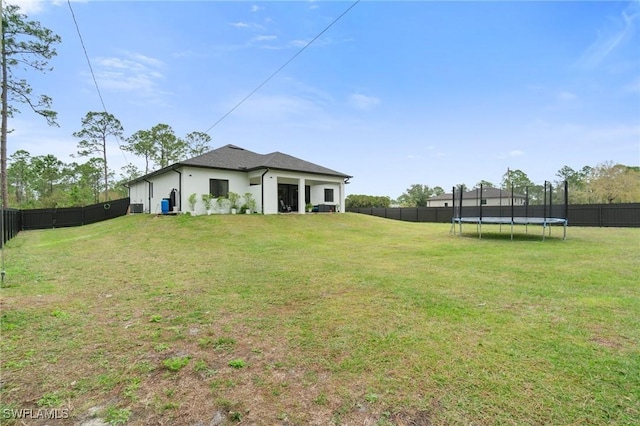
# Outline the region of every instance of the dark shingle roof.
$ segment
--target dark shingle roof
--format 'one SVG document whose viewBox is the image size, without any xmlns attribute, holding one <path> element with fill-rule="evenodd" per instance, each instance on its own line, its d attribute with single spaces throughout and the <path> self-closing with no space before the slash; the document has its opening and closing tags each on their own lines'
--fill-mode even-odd
<svg viewBox="0 0 640 426">
<path fill-rule="evenodd" d="M 222 147 L 192 158 L 179 162 L 136 179 L 129 183 L 133 183 L 144 179 L 148 177 L 160 174 L 177 166 L 189 166 L 230 170 L 243 171 L 247 171 L 268 168 L 307 173 L 329 175 L 347 178 L 352 176 L 279 152 L 275 152 L 268 154 L 259 154 L 231 144 Z"/>
<path fill-rule="evenodd" d="M 222 147 L 192 158 L 180 162 L 177 164 L 192 166 L 217 168 L 235 170 L 243 170 L 253 168 L 255 164 L 259 163 L 263 155 L 255 153 L 237 146 L 229 144 Z"/>
<path fill-rule="evenodd" d="M 511 190 L 503 190 L 496 188 L 483 188 L 482 199 L 489 199 L 502 198 L 504 199 L 511 198 Z M 452 193 L 446 193 L 440 195 L 429 198 L 429 201 L 442 200 L 452 200 Z M 467 191 L 463 193 L 463 199 L 475 199 L 479 197 L 475 188 L 474 190 Z M 513 198 L 524 198 L 526 196 L 518 193 L 513 193 Z M 456 193 L 456 199 L 460 198 L 459 197 L 459 193 Z"/>
</svg>

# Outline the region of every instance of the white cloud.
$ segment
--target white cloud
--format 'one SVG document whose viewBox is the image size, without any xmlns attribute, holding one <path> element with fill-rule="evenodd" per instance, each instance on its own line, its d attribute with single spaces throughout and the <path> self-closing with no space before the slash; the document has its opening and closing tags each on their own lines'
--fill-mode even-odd
<svg viewBox="0 0 640 426">
<path fill-rule="evenodd" d="M 260 35 L 251 39 L 251 42 L 257 42 L 272 41 L 277 39 L 278 37 L 275 35 Z"/>
<path fill-rule="evenodd" d="M 374 97 L 356 93 L 349 95 L 347 100 L 348 104 L 354 108 L 365 111 L 369 111 L 378 106 L 381 102 L 379 98 Z"/>
<path fill-rule="evenodd" d="M 250 25 L 244 22 L 237 22 L 235 23 L 230 23 L 229 25 L 233 26 L 237 28 L 246 28 L 250 26 Z"/>
<path fill-rule="evenodd" d="M 584 133 L 584 137 L 589 140 L 600 141 L 604 143 L 608 141 L 616 140 L 639 141 L 640 139 L 640 125 L 622 124 L 616 124 L 614 125 L 608 125 L 597 128 L 589 129 Z"/>
<path fill-rule="evenodd" d="M 609 20 L 609 26 L 598 33 L 597 38 L 584 52 L 578 62 L 579 65 L 586 68 L 593 68 L 599 65 L 608 56 L 619 47 L 625 44 L 634 34 L 637 23 L 640 19 L 640 2 L 632 1 L 626 9 L 618 16 Z"/>
<path fill-rule="evenodd" d="M 121 57 L 100 57 L 94 60 L 96 72 L 95 73 L 99 86 L 104 89 L 122 92 L 133 92 L 143 96 L 151 97 L 155 97 L 162 93 L 159 89 L 159 83 L 165 78 L 161 71 L 164 66 L 163 62 L 157 59 L 139 53 L 131 52 L 123 52 Z"/>
<path fill-rule="evenodd" d="M 560 101 L 568 102 L 577 99 L 577 95 L 571 92 L 567 91 L 560 91 L 557 95 L 557 99 Z"/>
<path fill-rule="evenodd" d="M 5 3 L 20 6 L 20 12 L 27 15 L 31 15 L 40 12 L 44 9 L 46 5 L 62 6 L 66 6 L 67 2 L 66 0 L 10 0 Z M 71 0 L 72 3 L 78 2 L 79 3 L 85 3 L 89 0 Z"/>
<path fill-rule="evenodd" d="M 265 95 L 253 97 L 250 99 L 240 108 L 234 113 L 238 116 L 248 117 L 252 119 L 262 119 L 270 122 L 273 120 L 288 120 L 292 117 L 296 117 L 305 116 L 310 117 L 320 113 L 320 107 L 313 101 L 299 96 L 283 95 Z"/>
<path fill-rule="evenodd" d="M 28 15 L 39 12 L 43 9 L 43 0 L 11 0 L 11 1 L 6 2 L 10 4 L 19 6 L 20 12 Z"/>
<path fill-rule="evenodd" d="M 263 9 L 265 8 L 257 5 L 253 5 L 250 10 L 253 13 L 257 12 L 261 10 L 265 10 Z"/>
<path fill-rule="evenodd" d="M 493 154 L 492 157 L 496 159 L 505 159 L 510 158 L 521 157 L 525 155 L 525 152 L 520 150 L 512 150 L 512 151 Z"/>
</svg>

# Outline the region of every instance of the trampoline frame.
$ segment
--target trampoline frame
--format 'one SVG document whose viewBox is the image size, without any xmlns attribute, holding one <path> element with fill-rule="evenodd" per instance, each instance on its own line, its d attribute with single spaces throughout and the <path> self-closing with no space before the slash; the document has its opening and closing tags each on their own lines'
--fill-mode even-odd
<svg viewBox="0 0 640 426">
<path fill-rule="evenodd" d="M 513 182 L 511 185 L 511 195 L 510 216 L 493 216 L 483 217 L 482 204 L 483 185 L 481 184 L 479 190 L 479 199 L 477 194 L 475 200 L 480 202 L 474 207 L 479 207 L 479 216 L 472 216 L 466 217 L 462 215 L 463 205 L 463 195 L 464 191 L 459 190 L 459 205 L 456 205 L 456 188 L 453 186 L 452 196 L 453 200 L 452 205 L 452 227 L 450 233 L 456 234 L 456 224 L 459 228 L 459 234 L 462 235 L 462 223 L 477 225 L 478 238 L 482 239 L 482 224 L 499 224 L 502 231 L 502 225 L 510 225 L 511 231 L 511 240 L 513 240 L 514 232 L 514 225 L 525 225 L 526 229 L 525 234 L 528 230 L 528 225 L 537 225 L 542 227 L 542 240 L 544 241 L 548 229 L 549 237 L 551 234 L 551 226 L 556 225 L 563 226 L 563 240 L 566 240 L 568 221 L 567 217 L 568 195 L 568 184 L 566 180 L 564 183 L 564 217 L 549 217 L 546 213 L 552 214 L 552 205 L 553 188 L 551 182 L 544 181 L 544 198 L 543 217 L 528 216 L 529 208 L 529 194 L 528 187 L 525 188 L 525 216 L 514 216 L 514 191 Z M 502 205 L 502 190 L 500 190 L 500 213 Z M 549 189 L 548 198 L 549 203 L 547 206 L 547 188 Z M 458 215 L 456 215 L 456 206 Z"/>
</svg>

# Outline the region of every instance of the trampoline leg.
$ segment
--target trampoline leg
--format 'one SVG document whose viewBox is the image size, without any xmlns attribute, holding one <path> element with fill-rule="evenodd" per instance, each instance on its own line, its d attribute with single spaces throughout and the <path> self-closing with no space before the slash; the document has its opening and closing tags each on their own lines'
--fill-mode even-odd
<svg viewBox="0 0 640 426">
<path fill-rule="evenodd" d="M 482 237 L 482 222 L 480 221 L 478 225 L 479 239 L 483 238 Z"/>
<path fill-rule="evenodd" d="M 513 241 L 513 222 L 511 222 L 511 241 Z"/>
<path fill-rule="evenodd" d="M 566 220 L 564 224 L 563 228 L 564 226 L 563 235 L 563 240 L 566 240 L 566 231 L 567 223 Z"/>
</svg>

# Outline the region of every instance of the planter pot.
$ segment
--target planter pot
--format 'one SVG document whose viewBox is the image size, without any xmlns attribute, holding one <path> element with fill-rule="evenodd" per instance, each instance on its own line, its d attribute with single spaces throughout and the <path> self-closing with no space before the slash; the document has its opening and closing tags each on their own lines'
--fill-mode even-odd
<svg viewBox="0 0 640 426">
<path fill-rule="evenodd" d="M 251 214 L 252 213 L 250 209 L 247 209 L 245 213 L 247 214 Z"/>
<path fill-rule="evenodd" d="M 231 214 L 235 214 L 237 213 L 237 209 L 233 208 L 231 210 Z"/>
</svg>

